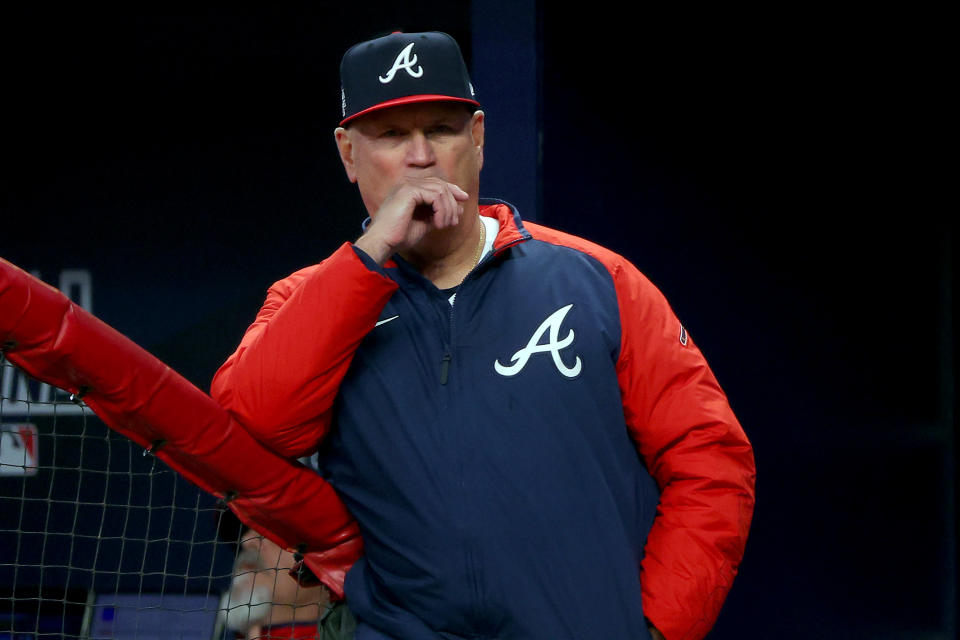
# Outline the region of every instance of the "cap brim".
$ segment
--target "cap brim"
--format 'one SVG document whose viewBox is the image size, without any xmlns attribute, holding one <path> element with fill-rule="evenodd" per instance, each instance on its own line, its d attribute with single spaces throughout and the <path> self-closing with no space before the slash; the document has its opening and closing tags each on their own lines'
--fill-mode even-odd
<svg viewBox="0 0 960 640">
<path fill-rule="evenodd" d="M 474 100 L 450 96 L 430 94 L 422 94 L 402 97 L 377 104 L 351 115 L 340 122 L 340 126 L 344 126 L 347 123 L 361 116 L 375 111 L 394 106 L 413 103 L 424 102 L 447 101 L 469 104 L 479 107 L 480 103 Z"/>
</svg>

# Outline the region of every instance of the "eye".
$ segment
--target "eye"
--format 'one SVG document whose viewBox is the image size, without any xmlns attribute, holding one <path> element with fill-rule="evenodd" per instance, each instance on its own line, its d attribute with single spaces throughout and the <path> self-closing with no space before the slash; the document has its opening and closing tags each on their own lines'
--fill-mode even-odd
<svg viewBox="0 0 960 640">
<path fill-rule="evenodd" d="M 455 130 L 450 125 L 444 124 L 439 124 L 431 127 L 426 131 L 427 135 L 449 135 L 455 133 Z"/>
</svg>

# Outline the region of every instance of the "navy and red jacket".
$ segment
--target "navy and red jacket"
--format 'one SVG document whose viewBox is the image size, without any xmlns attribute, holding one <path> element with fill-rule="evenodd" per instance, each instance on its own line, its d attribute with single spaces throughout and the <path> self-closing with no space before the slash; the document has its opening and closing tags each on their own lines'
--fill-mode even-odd
<svg viewBox="0 0 960 640">
<path fill-rule="evenodd" d="M 741 561 L 753 509 L 755 469 L 751 447 L 707 363 L 658 290 L 625 258 L 585 240 L 521 220 L 511 206 L 498 201 L 481 201 L 480 213 L 500 221 L 494 249 L 463 281 L 452 307 L 445 295 L 399 257 L 381 267 L 349 243 L 321 262 L 274 284 L 255 322 L 214 379 L 212 395 L 261 442 L 285 456 L 302 456 L 320 448 L 322 472 L 358 522 L 364 546 L 359 558 L 330 553 L 331 563 L 355 561 L 342 586 L 326 580 L 335 594 L 344 594 L 358 621 L 357 638 L 647 638 L 646 616 L 669 640 L 703 637 L 714 623 Z"/>
</svg>

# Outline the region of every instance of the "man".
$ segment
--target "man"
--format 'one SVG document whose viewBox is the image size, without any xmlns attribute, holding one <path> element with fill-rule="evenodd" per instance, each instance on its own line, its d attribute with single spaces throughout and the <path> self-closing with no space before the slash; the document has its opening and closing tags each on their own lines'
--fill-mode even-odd
<svg viewBox="0 0 960 640">
<path fill-rule="evenodd" d="M 239 546 L 230 587 L 224 594 L 219 612 L 224 626 L 238 638 L 271 640 L 306 639 L 321 639 L 318 623 L 327 611 L 330 604 L 327 590 L 323 586 L 301 587 L 288 572 L 296 563 L 292 554 L 250 529 L 245 529 L 239 539 Z M 238 531 L 242 528 L 234 516 L 227 510 L 221 518 Z M 227 535 L 233 542 L 237 542 L 237 535 Z"/>
<path fill-rule="evenodd" d="M 443 33 L 394 34 L 351 47 L 341 62 L 343 120 L 334 135 L 348 179 L 357 184 L 370 218 L 362 236 L 322 261 L 275 284 L 240 346 L 215 376 L 212 393 L 258 440 L 291 458 L 321 447 L 321 469 L 359 523 L 365 552 L 348 573 L 343 592 L 357 620 L 357 639 L 524 638 L 700 638 L 711 628 L 736 572 L 752 517 L 754 467 L 751 447 L 701 354 L 656 288 L 625 259 L 590 242 L 523 221 L 508 203 L 477 198 L 486 124 L 455 41 Z"/>
</svg>

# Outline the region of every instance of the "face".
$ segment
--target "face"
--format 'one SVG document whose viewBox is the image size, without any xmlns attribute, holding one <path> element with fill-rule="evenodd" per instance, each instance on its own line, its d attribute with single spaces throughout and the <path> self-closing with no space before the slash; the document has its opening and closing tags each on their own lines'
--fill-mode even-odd
<svg viewBox="0 0 960 640">
<path fill-rule="evenodd" d="M 321 587 L 302 588 L 287 572 L 296 563 L 292 554 L 271 541 L 248 530 L 243 536 L 235 565 L 234 575 L 226 606 L 228 610 L 226 623 L 229 628 L 244 630 L 253 622 L 262 621 L 283 622 L 317 615 L 316 603 L 325 604 L 327 596 Z"/>
<path fill-rule="evenodd" d="M 287 573 L 296 563 L 292 553 L 283 549 L 267 538 L 248 532 L 241 543 L 242 554 L 254 560 L 256 564 L 254 582 L 254 587 L 268 587 L 272 593 L 271 601 L 275 604 L 304 604 L 311 601 L 311 597 L 316 595 L 316 589 L 304 589 Z"/>
<path fill-rule="evenodd" d="M 355 120 L 348 129 L 338 128 L 335 134 L 341 157 L 349 179 L 357 184 L 368 213 L 374 217 L 385 198 L 395 190 L 406 177 L 436 177 L 455 184 L 471 195 L 470 205 L 476 206 L 480 170 L 483 162 L 484 116 L 482 110 L 471 114 L 460 104 L 448 102 L 425 102 L 386 108 L 372 112 Z"/>
</svg>

